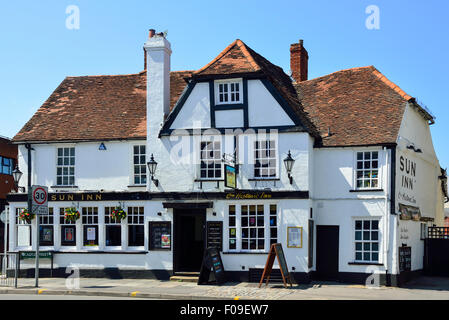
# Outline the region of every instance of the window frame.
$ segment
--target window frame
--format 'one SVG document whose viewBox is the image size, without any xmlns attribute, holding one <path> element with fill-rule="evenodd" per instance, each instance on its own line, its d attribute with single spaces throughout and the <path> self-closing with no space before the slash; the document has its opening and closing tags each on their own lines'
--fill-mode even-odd
<svg viewBox="0 0 449 320">
<path fill-rule="evenodd" d="M 133 205 L 127 207 L 126 227 L 127 229 L 127 247 L 133 249 L 137 249 L 144 248 L 145 244 L 145 206 L 143 205 Z M 140 245 L 130 245 L 130 234 L 131 236 L 130 227 L 133 226 L 137 226 L 135 225 L 140 226 L 143 228 L 143 235 L 142 244 Z M 134 214 L 134 210 L 137 208 L 140 212 L 140 208 L 143 211 L 138 213 L 139 214 Z M 132 219 L 130 224 L 130 219 L 137 218 L 137 223 L 133 222 L 133 220 Z M 140 216 L 142 219 L 142 223 L 138 222 Z"/>
<path fill-rule="evenodd" d="M 100 211 L 98 206 L 85 206 L 81 208 L 81 213 L 82 237 L 82 247 L 86 249 L 98 249 L 100 245 L 99 232 L 99 225 Z M 95 228 L 95 240 L 87 240 L 87 228 L 91 227 Z M 85 214 L 84 209 L 88 210 L 91 209 L 93 210 L 93 214 Z M 95 244 L 85 244 L 89 241 L 95 241 Z M 96 214 L 94 213 L 96 208 Z M 94 218 L 91 221 L 90 218 Z M 94 221 L 96 217 L 96 222 Z"/>
<path fill-rule="evenodd" d="M 114 219 L 110 218 L 110 212 L 116 207 L 112 206 L 104 206 L 104 211 L 103 209 L 104 217 L 104 224 L 103 222 L 104 230 L 104 247 L 107 249 L 119 248 L 122 247 L 123 240 L 122 233 L 122 222 L 121 220 L 117 221 Z M 120 235 L 119 244 L 109 245 L 108 244 L 108 227 L 118 227 L 120 231 L 118 234 Z"/>
<path fill-rule="evenodd" d="M 275 201 L 266 202 L 254 201 L 249 201 L 245 202 L 231 202 L 226 204 L 226 216 L 224 226 L 227 229 L 222 233 L 226 235 L 226 242 L 223 247 L 229 252 L 234 253 L 268 253 L 271 246 L 272 240 L 271 230 L 276 229 L 276 242 L 280 242 L 280 236 L 279 225 L 281 208 L 280 207 L 279 202 Z M 250 249 L 250 244 L 248 244 L 248 249 L 243 249 L 242 228 L 242 206 L 248 206 L 248 218 L 250 217 L 249 212 L 249 206 L 254 206 L 256 206 L 256 229 L 257 227 L 257 206 L 264 206 L 264 223 L 263 227 L 264 233 L 264 249 Z M 230 249 L 230 229 L 235 227 L 236 231 L 235 239 L 236 245 L 235 249 Z M 230 206 L 235 206 L 235 226 L 230 226 L 229 219 L 229 210 Z M 276 226 L 270 226 L 270 219 L 272 215 L 270 208 L 273 204 L 276 206 Z M 247 239 L 251 240 L 250 234 Z"/>
<path fill-rule="evenodd" d="M 65 212 L 64 212 L 67 207 L 59 207 L 59 223 L 58 228 L 59 226 L 60 240 L 60 246 L 63 247 L 76 247 L 77 245 L 77 225 L 76 221 L 72 222 L 73 221 L 66 221 L 65 218 Z M 73 235 L 74 237 L 72 241 L 70 242 L 65 241 L 63 235 L 65 231 L 68 228 L 74 228 L 74 231 Z M 70 243 L 72 244 L 67 244 Z"/>
<path fill-rule="evenodd" d="M 133 186 L 139 186 L 144 187 L 147 185 L 148 181 L 147 155 L 147 147 L 146 142 L 142 142 L 144 143 L 134 143 L 130 145 L 130 153 L 131 157 L 130 162 L 130 185 Z M 139 157 L 143 156 L 140 152 L 142 150 L 140 150 L 142 146 L 145 147 L 145 154 L 144 152 L 145 159 L 144 164 L 135 164 L 134 161 L 135 154 L 134 151 L 135 147 L 139 147 Z M 135 171 L 136 166 L 144 166 L 145 170 L 145 181 L 143 184 L 141 180 L 144 174 L 140 171 L 138 175 L 139 175 L 140 183 L 135 183 L 136 174 Z"/>
<path fill-rule="evenodd" d="M 198 163 L 198 170 L 197 179 L 200 180 L 220 181 L 224 180 L 224 175 L 223 170 L 224 166 L 222 160 L 223 144 L 221 139 L 216 139 L 212 138 L 209 140 L 203 140 L 199 141 Z M 202 158 L 202 152 L 203 154 L 202 145 L 204 143 L 211 143 L 215 145 L 215 143 L 219 143 L 219 150 L 218 152 L 219 158 L 214 158 L 210 160 L 206 159 L 203 160 L 210 161 L 214 161 L 214 166 L 219 163 L 220 167 L 219 169 L 220 177 L 215 176 L 218 169 L 214 168 L 212 171 L 214 172 L 214 177 L 207 177 L 209 171 L 210 171 L 207 167 L 207 162 L 206 164 L 206 168 L 203 169 L 202 166 L 203 159 Z M 206 177 L 202 177 L 202 173 L 204 170 L 206 173 Z M 213 148 L 210 152 L 216 153 L 217 151 Z"/>
<path fill-rule="evenodd" d="M 254 158 L 253 159 L 254 162 L 253 167 L 253 179 L 262 180 L 267 180 L 278 179 L 279 177 L 279 154 L 278 150 L 279 144 L 278 139 L 269 137 L 268 137 L 261 139 L 262 138 L 257 138 L 252 141 L 252 149 Z M 274 147 L 274 151 L 275 157 L 273 158 L 268 158 L 268 161 L 272 160 L 276 161 L 274 167 L 268 167 L 268 170 L 272 168 L 276 169 L 275 170 L 275 174 L 272 176 L 261 176 L 256 175 L 256 171 L 257 169 L 256 165 L 258 160 L 257 154 L 260 149 L 256 148 L 256 143 L 257 145 L 261 142 L 265 142 L 263 143 L 269 142 L 267 141 L 274 142 L 275 146 Z M 271 146 L 270 149 L 266 149 L 271 151 Z"/>
<path fill-rule="evenodd" d="M 241 78 L 234 78 L 230 79 L 214 80 L 214 89 L 215 95 L 214 99 L 215 101 L 215 105 L 229 105 L 242 104 L 244 103 L 243 92 L 243 79 Z M 220 101 L 220 85 L 223 84 L 227 84 L 228 86 L 228 91 L 226 92 L 227 98 L 228 101 Z M 239 90 L 237 91 L 232 92 L 231 89 L 231 85 L 234 84 L 238 84 Z M 239 100 L 231 101 L 232 93 L 238 93 Z"/>
<path fill-rule="evenodd" d="M 15 210 L 15 221 L 14 219 L 15 225 L 15 242 L 16 248 L 30 248 L 32 245 L 32 223 L 26 223 L 26 222 L 19 219 L 19 212 L 24 209 L 26 209 L 26 207 L 16 207 Z M 24 228 L 22 227 L 27 227 L 28 231 L 29 238 L 28 245 L 19 245 L 18 232 L 19 227 Z"/>
<path fill-rule="evenodd" d="M 375 149 L 370 149 L 368 150 L 359 150 L 354 152 L 354 163 L 353 178 L 354 190 L 361 190 L 361 191 L 365 190 L 367 191 L 372 190 L 376 190 L 381 189 L 382 181 L 382 175 L 381 150 Z M 371 167 L 373 162 L 372 157 L 373 152 L 378 152 L 377 162 L 377 186 L 373 188 L 372 183 L 373 179 L 371 176 L 369 179 L 370 183 L 370 187 L 365 187 L 362 185 L 362 187 L 358 187 L 357 183 L 358 179 L 357 174 L 360 170 L 362 173 L 362 183 L 367 179 L 363 179 L 363 172 L 368 171 L 373 172 L 371 171 L 376 170 Z M 366 162 L 365 161 L 365 155 L 366 151 L 370 153 L 370 168 L 368 169 L 363 168 L 358 170 L 358 162 L 361 160 L 358 160 L 358 154 L 363 152 L 363 156 L 362 163 Z"/>
<path fill-rule="evenodd" d="M 36 218 L 40 219 L 39 222 L 39 247 L 53 247 L 55 244 L 55 220 L 54 213 L 55 211 L 53 207 L 48 207 L 48 214 L 46 215 L 36 215 Z M 47 228 L 51 227 L 52 233 L 52 237 L 51 241 L 42 241 L 41 228 L 42 230 L 46 227 Z M 46 221 L 44 220 L 49 219 Z"/>
<path fill-rule="evenodd" d="M 72 187 L 76 186 L 76 147 L 73 145 L 63 146 L 57 145 L 56 147 L 55 160 L 56 171 L 55 172 L 55 186 L 58 187 Z M 59 157 L 60 159 L 59 153 L 59 149 L 72 149 L 74 150 L 73 159 L 74 157 L 73 165 L 69 164 L 70 165 L 63 165 L 65 164 L 59 165 L 58 163 Z M 64 175 L 63 170 L 64 172 L 64 168 L 67 168 L 69 172 L 67 175 Z M 67 184 L 63 184 L 65 176 L 67 176 L 68 182 Z M 61 184 L 58 184 L 58 177 L 62 178 Z M 73 167 L 73 174 L 74 175 L 70 174 L 70 168 Z M 70 177 L 72 177 L 73 175 L 73 182 L 71 185 L 70 181 Z M 58 169 L 61 168 L 62 172 L 61 174 L 58 174 Z M 65 158 L 64 154 L 64 150 L 62 156 L 63 160 Z M 69 159 L 73 157 L 69 153 Z"/>
<path fill-rule="evenodd" d="M 353 217 L 351 229 L 352 229 L 352 234 L 351 238 L 352 244 L 353 263 L 360 264 L 382 264 L 383 257 L 382 242 L 383 244 L 382 233 L 382 217 L 378 216 L 367 216 L 363 217 Z M 378 245 L 378 249 L 377 251 L 378 257 L 378 261 L 372 260 L 372 255 L 373 251 L 371 245 L 369 251 L 371 260 L 364 260 L 363 253 L 368 252 L 368 250 L 364 250 L 364 243 L 372 243 L 377 241 Z M 365 221 L 370 221 L 370 227 L 369 231 L 370 233 L 370 240 L 363 240 L 364 224 Z M 371 238 L 373 230 L 371 226 L 372 226 L 372 221 L 378 221 L 378 229 L 373 231 L 377 231 L 378 238 L 374 242 Z M 356 221 L 362 221 L 362 229 L 357 229 L 356 228 Z M 361 234 L 361 239 L 359 240 L 356 239 L 356 230 L 360 230 Z M 362 259 L 356 259 L 356 252 L 361 252 L 362 256 Z M 358 251 L 356 242 L 362 243 L 362 249 Z"/>
</svg>

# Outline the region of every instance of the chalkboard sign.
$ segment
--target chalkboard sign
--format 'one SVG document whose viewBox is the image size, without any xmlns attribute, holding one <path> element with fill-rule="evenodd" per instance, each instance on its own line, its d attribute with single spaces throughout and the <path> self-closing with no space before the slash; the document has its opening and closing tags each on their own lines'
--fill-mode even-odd
<svg viewBox="0 0 449 320">
<path fill-rule="evenodd" d="M 399 268 L 400 272 L 409 271 L 411 271 L 411 247 L 407 247 L 406 246 L 402 247 L 399 247 Z"/>
<path fill-rule="evenodd" d="M 292 284 L 285 257 L 281 243 L 276 243 L 271 245 L 266 264 L 259 284 L 259 289 L 266 277 L 266 285 L 268 285 L 269 280 L 274 262 L 275 258 L 277 257 L 281 273 L 285 287 L 287 287 L 287 282 L 289 282 L 291 287 Z"/>
<path fill-rule="evenodd" d="M 153 221 L 149 223 L 149 250 L 171 250 L 171 222 L 167 221 L 159 222 Z"/>
<path fill-rule="evenodd" d="M 217 248 L 207 248 L 205 251 L 202 264 L 198 281 L 198 285 L 212 283 L 210 282 L 220 284 L 226 282 L 225 270 L 221 258 L 220 253 Z"/>
<path fill-rule="evenodd" d="M 223 227 L 223 222 L 221 221 L 208 221 L 207 224 L 207 247 L 210 248 L 216 248 L 219 250 L 217 251 L 222 251 L 222 247 Z"/>
</svg>

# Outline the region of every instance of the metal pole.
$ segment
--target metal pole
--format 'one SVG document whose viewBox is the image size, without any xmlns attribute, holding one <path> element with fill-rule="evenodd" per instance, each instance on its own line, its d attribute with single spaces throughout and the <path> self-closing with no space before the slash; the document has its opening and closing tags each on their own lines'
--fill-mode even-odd
<svg viewBox="0 0 449 320">
<path fill-rule="evenodd" d="M 33 150 L 30 144 L 26 144 L 25 147 L 27 148 L 28 162 L 28 211 L 32 213 L 32 196 L 31 192 L 32 180 L 31 176 L 32 172 L 32 167 L 31 150 Z M 39 267 L 39 217 L 40 216 L 36 215 L 36 250 L 35 271 L 35 287 L 38 287 Z"/>
<path fill-rule="evenodd" d="M 35 287 L 38 287 L 39 275 L 39 235 L 40 219 L 39 215 L 36 214 L 36 250 L 35 269 Z"/>
</svg>

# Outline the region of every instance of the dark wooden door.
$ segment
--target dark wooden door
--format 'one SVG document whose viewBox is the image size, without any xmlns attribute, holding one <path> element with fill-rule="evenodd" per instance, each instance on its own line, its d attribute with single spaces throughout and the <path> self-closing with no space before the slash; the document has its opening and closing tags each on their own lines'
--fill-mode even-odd
<svg viewBox="0 0 449 320">
<path fill-rule="evenodd" d="M 323 280 L 336 281 L 340 278 L 338 276 L 339 260 L 339 226 L 317 226 L 316 245 L 316 279 Z"/>
<path fill-rule="evenodd" d="M 200 209 L 188 210 L 182 210 L 176 209 L 174 215 L 174 272 L 199 272 L 201 265 L 205 247 L 205 222 L 206 224 L 205 210 Z"/>
</svg>

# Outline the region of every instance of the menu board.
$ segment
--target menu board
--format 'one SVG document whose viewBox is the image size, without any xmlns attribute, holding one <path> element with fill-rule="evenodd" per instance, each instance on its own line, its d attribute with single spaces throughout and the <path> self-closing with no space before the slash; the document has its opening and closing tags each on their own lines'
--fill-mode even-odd
<svg viewBox="0 0 449 320">
<path fill-rule="evenodd" d="M 226 282 L 225 270 L 221 259 L 220 252 L 215 248 L 207 248 L 204 255 L 199 277 L 198 280 L 198 285 L 205 284 L 209 284 L 207 283 L 214 282 L 220 284 Z M 212 273 L 214 276 L 214 280 L 211 281 L 210 276 Z"/>
<path fill-rule="evenodd" d="M 284 253 L 282 247 L 281 243 L 276 243 L 271 245 L 267 260 L 264 269 L 261 279 L 259 283 L 259 289 L 266 278 L 266 286 L 270 278 L 271 273 L 275 258 L 277 258 L 280 268 L 281 273 L 285 287 L 287 287 L 287 281 L 292 286 L 290 275 L 287 266 Z"/>
<path fill-rule="evenodd" d="M 400 272 L 409 271 L 411 271 L 411 247 L 407 247 L 403 246 L 405 247 L 399 247 L 399 268 Z"/>
<path fill-rule="evenodd" d="M 149 223 L 149 250 L 171 250 L 171 222 L 167 221 L 163 221 L 157 222 L 153 221 Z"/>
<path fill-rule="evenodd" d="M 222 251 L 223 226 L 223 222 L 221 221 L 208 221 L 207 224 L 207 247 L 210 248 L 217 248 L 218 251 Z"/>
</svg>

